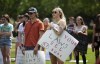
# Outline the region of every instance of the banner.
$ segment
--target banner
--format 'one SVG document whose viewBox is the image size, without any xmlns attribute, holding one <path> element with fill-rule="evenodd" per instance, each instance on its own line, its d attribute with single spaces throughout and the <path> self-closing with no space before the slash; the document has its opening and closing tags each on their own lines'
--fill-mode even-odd
<svg viewBox="0 0 100 64">
<path fill-rule="evenodd" d="M 16 64 L 24 64 L 24 55 L 23 55 L 20 47 L 18 47 L 17 50 L 16 60 Z"/>
<path fill-rule="evenodd" d="M 28 50 L 30 51 L 25 51 L 25 64 L 45 64 L 46 63 L 45 60 L 45 55 L 44 51 L 38 51 L 38 54 L 36 55 L 33 54 L 33 50 Z"/>
<path fill-rule="evenodd" d="M 1 49 L 0 50 L 0 64 L 3 64 L 3 59 Z"/>
<path fill-rule="evenodd" d="M 59 36 L 55 34 L 53 30 L 47 30 L 43 35 L 39 41 L 38 40 L 38 44 L 45 48 L 54 55 L 64 62 L 65 62 L 66 59 L 71 53 L 78 43 L 78 41 L 72 36 L 67 32 L 65 31 Z"/>
</svg>

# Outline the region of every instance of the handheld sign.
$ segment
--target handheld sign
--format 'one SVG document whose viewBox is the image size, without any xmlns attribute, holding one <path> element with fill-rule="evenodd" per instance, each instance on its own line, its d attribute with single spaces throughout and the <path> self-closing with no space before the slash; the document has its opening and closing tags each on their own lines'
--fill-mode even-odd
<svg viewBox="0 0 100 64">
<path fill-rule="evenodd" d="M 49 53 L 50 52 L 64 62 L 65 62 L 66 59 L 71 53 L 78 43 L 78 41 L 72 36 L 67 32 L 65 31 L 59 36 L 56 35 L 53 30 L 47 30 L 43 35 L 39 41 L 38 40 L 38 44 L 47 49 L 48 49 Z"/>
<path fill-rule="evenodd" d="M 44 51 L 38 51 L 37 55 L 35 55 L 33 54 L 33 50 L 28 50 L 30 51 L 25 51 L 25 64 L 45 64 L 45 56 Z"/>
<path fill-rule="evenodd" d="M 16 62 L 16 64 L 24 64 L 24 55 L 23 55 L 21 50 L 19 46 L 17 49 Z"/>
</svg>

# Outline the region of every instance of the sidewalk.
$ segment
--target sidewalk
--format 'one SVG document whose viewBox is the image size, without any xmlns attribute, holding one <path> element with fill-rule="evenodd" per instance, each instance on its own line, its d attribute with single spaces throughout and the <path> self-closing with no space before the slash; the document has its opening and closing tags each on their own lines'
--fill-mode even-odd
<svg viewBox="0 0 100 64">
<path fill-rule="evenodd" d="M 88 44 L 88 48 L 91 48 L 91 44 Z"/>
</svg>

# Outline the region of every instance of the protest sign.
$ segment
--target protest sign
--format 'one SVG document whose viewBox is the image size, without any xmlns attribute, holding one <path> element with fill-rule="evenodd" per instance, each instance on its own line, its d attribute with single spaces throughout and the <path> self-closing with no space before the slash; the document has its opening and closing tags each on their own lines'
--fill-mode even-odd
<svg viewBox="0 0 100 64">
<path fill-rule="evenodd" d="M 0 50 L 0 64 L 3 64 L 3 59 L 1 51 L 1 48 Z"/>
<path fill-rule="evenodd" d="M 16 64 L 24 64 L 24 54 L 23 56 L 22 51 L 20 47 L 18 47 L 17 50 L 16 60 Z"/>
<path fill-rule="evenodd" d="M 25 64 L 45 64 L 45 56 L 44 51 L 38 51 L 37 55 L 33 54 L 33 50 L 28 50 L 30 51 L 25 51 Z"/>
<path fill-rule="evenodd" d="M 47 30 L 43 35 L 39 41 L 38 40 L 38 44 L 45 48 L 54 55 L 64 62 L 65 62 L 66 59 L 70 54 L 76 46 L 78 43 L 78 41 L 72 36 L 67 32 L 65 31 L 59 36 L 55 34 L 53 30 Z"/>
</svg>

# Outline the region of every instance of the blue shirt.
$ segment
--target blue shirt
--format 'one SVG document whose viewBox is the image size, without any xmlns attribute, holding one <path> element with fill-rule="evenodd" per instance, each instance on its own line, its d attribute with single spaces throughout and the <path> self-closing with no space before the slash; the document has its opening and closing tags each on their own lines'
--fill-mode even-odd
<svg viewBox="0 0 100 64">
<path fill-rule="evenodd" d="M 0 24 L 0 31 L 3 32 L 12 32 L 13 30 L 13 25 L 9 23 L 7 24 L 9 25 Z M 12 36 L 9 37 L 4 35 L 0 38 L 5 37 L 11 38 L 10 37 Z"/>
</svg>

